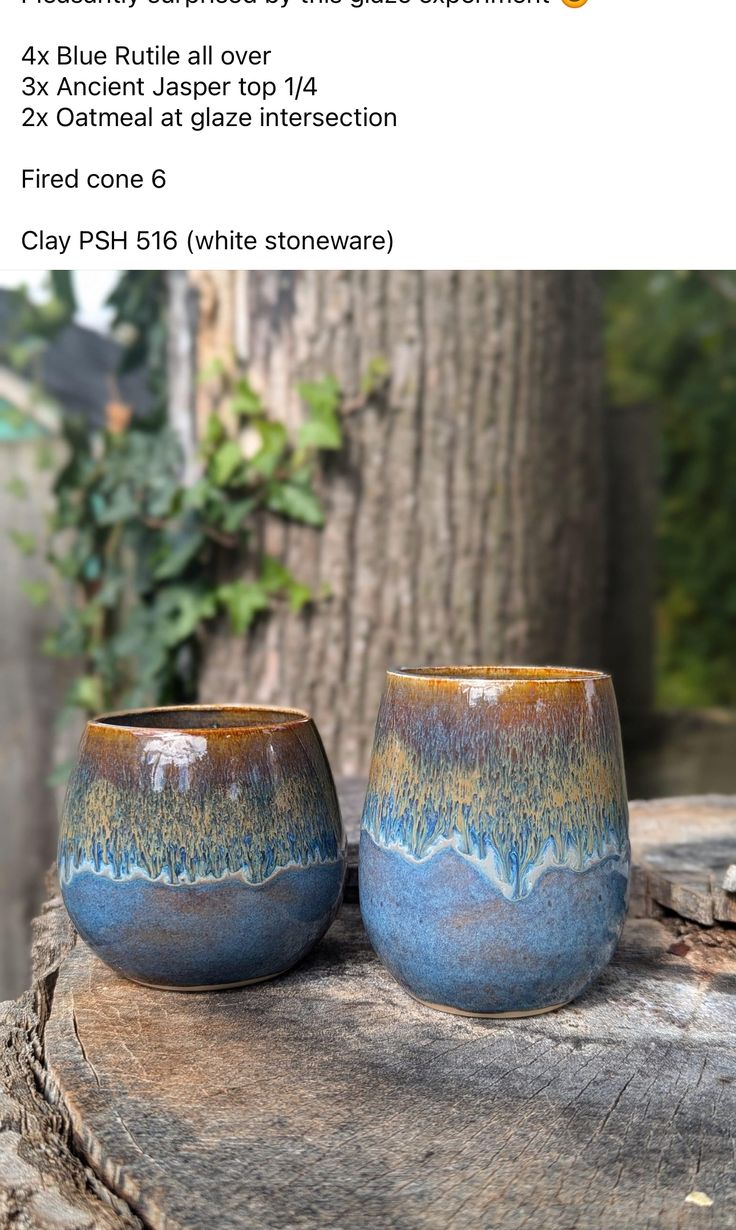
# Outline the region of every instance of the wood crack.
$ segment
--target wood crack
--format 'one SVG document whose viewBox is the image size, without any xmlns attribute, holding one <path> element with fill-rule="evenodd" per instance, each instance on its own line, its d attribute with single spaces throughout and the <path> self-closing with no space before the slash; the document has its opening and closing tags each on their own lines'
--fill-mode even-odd
<svg viewBox="0 0 736 1230">
<path fill-rule="evenodd" d="M 84 1060 L 91 1072 L 96 1082 L 98 1089 L 102 1088 L 97 1071 L 88 1056 L 80 1036 L 77 1017 L 75 1011 L 73 998 L 72 996 L 71 1011 L 72 1027 Z"/>
</svg>

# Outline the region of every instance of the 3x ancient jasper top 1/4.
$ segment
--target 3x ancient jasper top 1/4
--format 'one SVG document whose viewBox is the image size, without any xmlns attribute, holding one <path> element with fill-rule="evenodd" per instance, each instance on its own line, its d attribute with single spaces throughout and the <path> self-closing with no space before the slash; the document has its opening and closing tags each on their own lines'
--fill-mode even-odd
<svg viewBox="0 0 736 1230">
<path fill-rule="evenodd" d="M 509 900 L 526 898 L 544 871 L 553 867 L 582 871 L 613 856 L 629 861 L 628 814 L 617 710 L 610 678 L 600 673 L 549 668 L 466 668 L 389 672 L 378 719 L 362 828 L 378 844 L 419 862 L 449 848 L 473 863 Z"/>
<path fill-rule="evenodd" d="M 187 883 L 233 875 L 258 885 L 286 866 L 334 861 L 343 856 L 345 845 L 333 781 L 314 724 L 296 710 L 191 709 L 185 708 L 108 716 L 88 724 L 66 796 L 59 846 L 59 872 L 63 883 L 85 868 L 117 879 L 138 875 L 170 883 Z M 187 729 L 171 728 L 176 723 L 189 724 Z"/>
</svg>

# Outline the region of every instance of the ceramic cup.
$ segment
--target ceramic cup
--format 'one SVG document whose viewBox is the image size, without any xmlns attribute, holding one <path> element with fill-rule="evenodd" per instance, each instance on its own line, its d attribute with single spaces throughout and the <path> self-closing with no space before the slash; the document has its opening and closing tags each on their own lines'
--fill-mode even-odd
<svg viewBox="0 0 736 1230">
<path fill-rule="evenodd" d="M 188 706 L 107 715 L 88 722 L 64 803 L 59 848 L 59 872 L 64 903 L 81 936 L 106 963 L 130 979 L 163 988 L 204 989 L 261 981 L 286 971 L 308 952 L 326 931 L 340 906 L 346 862 L 345 841 L 333 780 L 316 726 L 305 712 L 289 709 L 245 706 Z"/>
<path fill-rule="evenodd" d="M 398 982 L 415 997 L 432 1007 L 469 1015 L 524 1016 L 556 1009 L 583 992 L 610 960 L 621 931 L 627 905 L 630 864 L 627 803 L 617 709 L 610 676 L 599 672 L 558 668 L 492 667 L 446 667 L 389 671 L 379 713 L 361 835 L 359 871 L 361 910 L 373 947 Z"/>
</svg>

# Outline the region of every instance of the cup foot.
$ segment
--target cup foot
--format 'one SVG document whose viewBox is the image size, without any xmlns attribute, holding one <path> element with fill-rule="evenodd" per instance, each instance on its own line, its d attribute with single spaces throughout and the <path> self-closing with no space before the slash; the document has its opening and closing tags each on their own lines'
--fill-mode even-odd
<svg viewBox="0 0 736 1230">
<path fill-rule="evenodd" d="M 173 992 L 192 993 L 234 989 L 266 982 L 277 978 L 287 971 L 283 970 L 272 974 L 246 980 L 213 984 L 190 985 L 160 984 L 147 981 L 128 975 L 123 976 L 139 985 L 152 989 Z"/>
<path fill-rule="evenodd" d="M 571 1001 L 564 1001 L 537 1009 L 499 1012 L 483 1012 L 469 1011 L 450 1006 L 427 1001 L 412 995 L 415 1000 L 422 1005 L 433 1010 L 464 1017 L 490 1019 L 518 1019 L 532 1017 L 547 1014 L 558 1010 Z"/>
</svg>

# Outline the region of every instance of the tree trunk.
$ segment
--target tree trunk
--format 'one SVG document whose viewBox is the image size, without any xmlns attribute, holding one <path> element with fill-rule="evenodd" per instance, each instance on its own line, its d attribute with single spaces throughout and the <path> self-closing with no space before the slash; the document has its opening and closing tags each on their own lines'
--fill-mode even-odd
<svg viewBox="0 0 736 1230">
<path fill-rule="evenodd" d="M 619 710 L 635 743 L 644 735 L 651 719 L 654 700 L 654 617 L 656 586 L 656 529 L 658 494 L 659 426 L 656 407 L 646 405 L 610 407 L 605 417 L 608 506 L 608 572 L 604 634 L 604 662 L 616 682 Z"/>
<path fill-rule="evenodd" d="M 385 668 L 391 664 L 501 662 L 600 664 L 605 563 L 601 331 L 598 283 L 589 273 L 444 272 L 290 272 L 195 273 L 200 295 L 199 366 L 216 356 L 246 371 L 272 412 L 290 424 L 300 420 L 297 380 L 335 375 L 346 401 L 344 449 L 324 467 L 322 491 L 327 520 L 323 531 L 273 522 L 267 526 L 265 546 L 324 598 L 300 616 L 281 610 L 240 641 L 221 630 L 207 647 L 200 693 L 203 699 L 276 701 L 306 707 L 315 715 L 336 772 L 357 773 L 366 767 Z M 219 399 L 212 381 L 198 388 L 199 423 Z"/>
</svg>

